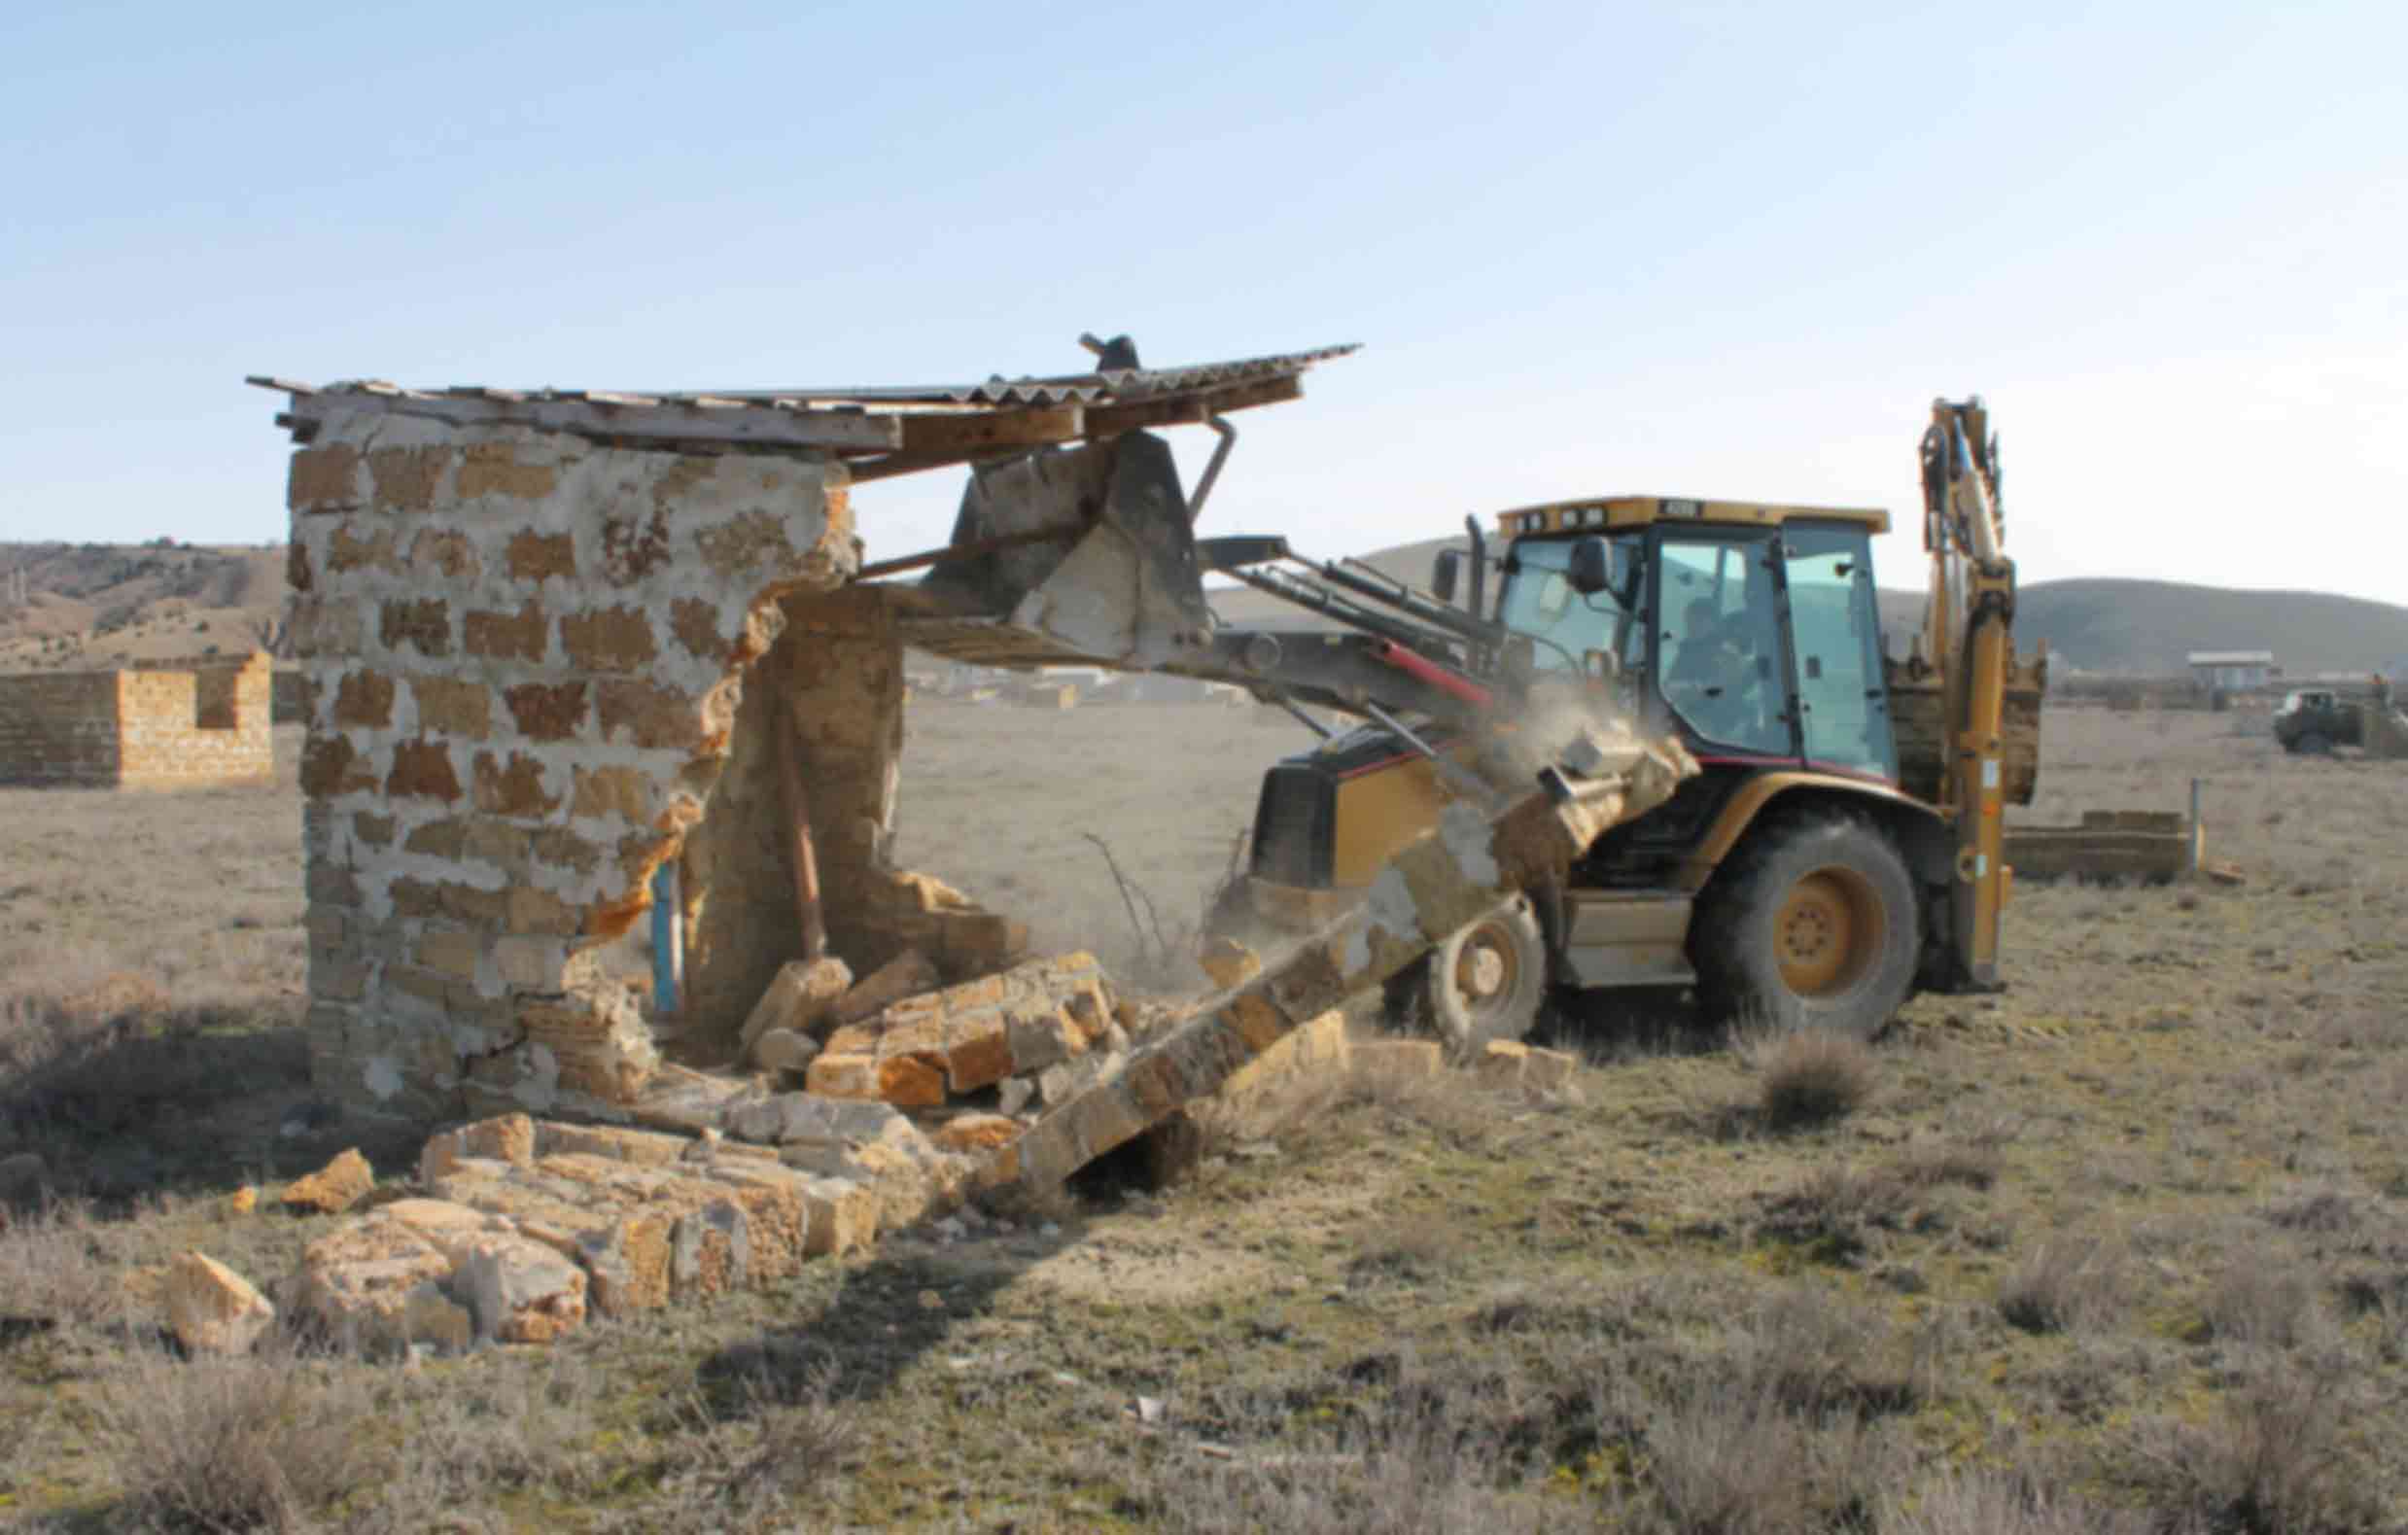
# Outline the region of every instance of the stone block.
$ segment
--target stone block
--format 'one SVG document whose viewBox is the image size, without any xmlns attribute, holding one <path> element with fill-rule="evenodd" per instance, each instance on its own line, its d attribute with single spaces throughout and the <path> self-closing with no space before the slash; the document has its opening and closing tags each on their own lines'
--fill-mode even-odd
<svg viewBox="0 0 2408 1535">
<path fill-rule="evenodd" d="M 675 1167 L 684 1162 L 704 1143 L 689 1136 L 611 1126 L 572 1125 L 546 1120 L 533 1125 L 535 1157 L 573 1154 L 600 1157 L 646 1167 Z"/>
<path fill-rule="evenodd" d="M 646 670 L 657 656 L 657 645 L 648 618 L 640 609 L 623 606 L 563 615 L 560 621 L 563 647 L 577 670 L 599 673 L 627 673 Z"/>
<path fill-rule="evenodd" d="M 1568 1053 L 1532 1047 L 1527 1052 L 1521 1084 L 1529 1091 L 1545 1094 L 1560 1093 L 1571 1086 L 1581 1064 L 1579 1058 Z"/>
<path fill-rule="evenodd" d="M 857 1181 L 843 1177 L 821 1176 L 808 1180 L 805 1197 L 810 1215 L 807 1256 L 837 1256 L 871 1246 L 878 1232 L 878 1203 L 873 1191 Z"/>
<path fill-rule="evenodd" d="M 937 1128 L 930 1138 L 942 1150 L 964 1154 L 990 1151 L 1019 1137 L 1025 1128 L 1019 1121 L 1002 1115 L 984 1113 L 968 1113 L 956 1116 Z"/>
<path fill-rule="evenodd" d="M 812 1033 L 823 1016 L 852 988 L 853 977 L 849 967 L 840 959 L 825 957 L 816 959 L 791 961 L 781 968 L 745 1021 L 739 1035 L 740 1048 L 748 1059 L 761 1035 L 774 1028 L 800 1033 Z"/>
<path fill-rule="evenodd" d="M 1231 938 L 1223 937 L 1210 940 L 1203 948 L 1198 957 L 1199 964 L 1217 987 L 1225 990 L 1239 986 L 1260 973 L 1262 966 L 1260 959 L 1252 950 Z"/>
<path fill-rule="evenodd" d="M 449 606 L 440 598 L 385 601 L 379 611 L 379 639 L 385 649 L 398 652 L 406 646 L 431 659 L 449 655 L 451 647 Z"/>
<path fill-rule="evenodd" d="M 940 988 L 941 979 L 934 964 L 917 949 L 908 949 L 854 986 L 827 1009 L 823 1023 L 837 1028 L 861 1022 L 901 1000 Z"/>
<path fill-rule="evenodd" d="M 464 1238 L 446 1250 L 453 1267 L 448 1289 L 467 1306 L 478 1337 L 513 1343 L 549 1343 L 581 1325 L 586 1316 L 588 1278 L 580 1266 L 552 1248 L 521 1235 L 487 1233 Z"/>
<path fill-rule="evenodd" d="M 371 1348 L 422 1341 L 465 1344 L 471 1332 L 465 1310 L 441 1296 L 439 1284 L 451 1273 L 449 1260 L 437 1245 L 403 1223 L 378 1211 L 345 1223 L 305 1246 L 296 1290 L 298 1310 L 336 1338 Z"/>
<path fill-rule="evenodd" d="M 345 1150 L 322 1169 L 286 1186 L 280 1201 L 289 1209 L 333 1214 L 348 1210 L 369 1193 L 375 1180 L 370 1165 L 356 1148 Z"/>
<path fill-rule="evenodd" d="M 756 1066 L 765 1070 L 791 1073 L 804 1072 L 820 1051 L 820 1043 L 807 1034 L 788 1029 L 773 1029 L 763 1033 L 753 1046 L 752 1060 Z"/>
<path fill-rule="evenodd" d="M 422 1148 L 419 1165 L 419 1181 L 430 1186 L 454 1169 L 463 1158 L 489 1159 L 521 1166 L 531 1164 L 539 1152 L 536 1123 L 526 1114 L 505 1114 L 431 1136 Z"/>
<path fill-rule="evenodd" d="M 237 1354 L 248 1352 L 275 1321 L 275 1308 L 254 1285 L 227 1266 L 195 1250 L 186 1250 L 170 1264 L 165 1289 L 169 1328 L 187 1351 L 193 1353 Z"/>
<path fill-rule="evenodd" d="M 1522 1085 L 1529 1053 L 1527 1046 L 1513 1040 L 1490 1040 L 1484 1042 L 1473 1064 L 1483 1085 L 1503 1089 L 1518 1088 Z"/>
<path fill-rule="evenodd" d="M 451 761 L 449 749 L 442 740 L 411 738 L 395 742 L 392 749 L 391 767 L 384 782 L 384 791 L 389 798 L 424 797 L 451 803 L 463 798 L 463 788 Z"/>
<path fill-rule="evenodd" d="M 455 929 L 429 929 L 420 935 L 415 958 L 420 965 L 459 979 L 474 980 L 484 944 L 478 934 Z"/>
<path fill-rule="evenodd" d="M 542 661 L 548 645 L 548 626 L 542 607 L 530 599 L 513 611 L 471 610 L 464 618 L 464 646 L 469 655 L 490 659 Z"/>
<path fill-rule="evenodd" d="M 483 682 L 419 675 L 409 680 L 420 729 L 454 737 L 482 740 L 490 733 L 490 693 Z"/>
<path fill-rule="evenodd" d="M 520 734 L 532 740 L 549 742 L 569 740 L 577 734 L 586 716 L 588 684 L 582 680 L 557 683 L 527 682 L 504 690 L 504 700 Z"/>
<path fill-rule="evenodd" d="M 831 1099 L 875 1100 L 882 1098 L 879 1061 L 874 1055 L 825 1052 L 814 1059 L 806 1071 L 806 1089 L 811 1094 Z"/>
</svg>

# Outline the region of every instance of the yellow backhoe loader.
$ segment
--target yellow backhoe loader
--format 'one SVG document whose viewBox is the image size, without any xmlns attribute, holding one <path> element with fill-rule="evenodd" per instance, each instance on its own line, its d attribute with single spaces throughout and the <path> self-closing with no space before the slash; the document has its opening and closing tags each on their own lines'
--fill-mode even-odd
<svg viewBox="0 0 2408 1535">
<path fill-rule="evenodd" d="M 1202 416 L 1224 439 L 1192 501 L 1163 444 L 1146 432 L 994 460 L 976 469 L 949 549 L 896 564 L 931 567 L 894 597 L 907 642 L 968 661 L 1022 666 L 1085 662 L 1234 680 L 1289 709 L 1325 739 L 1265 774 L 1245 875 L 1215 912 L 1215 924 L 1259 943 L 1320 928 L 1365 899 L 1376 874 L 1457 799 L 1491 804 L 1500 785 L 1525 784 L 1578 720 L 1611 715 L 1683 744 L 1701 769 L 1665 803 L 1602 834 L 1560 882 L 1524 891 L 1448 936 L 1390 986 L 1461 1046 L 1526 1033 L 1552 989 L 1689 988 L 1715 1013 L 1871 1034 L 1916 988 L 1974 992 L 1999 985 L 1999 932 L 2011 876 L 2002 858 L 2003 807 L 2031 800 L 2045 656 L 2019 662 L 2012 644 L 2015 570 L 2005 554 L 1998 450 L 1981 401 L 1936 401 L 1920 449 L 1930 593 L 1924 628 L 1903 659 L 1889 655 L 1879 625 L 1870 541 L 1891 525 L 1885 511 L 1646 496 L 1577 499 L 1502 512 L 1495 545 L 1473 518 L 1467 547 L 1441 553 L 1425 593 L 1353 561 L 1302 561 L 1281 538 L 1194 539 L 1193 524 L 1235 434 L 1216 414 Z M 1218 571 L 1323 618 L 1321 629 L 1232 629 L 1215 623 L 1202 580 Z M 1322 718 L 1331 710 L 1362 721 L 1342 733 Z"/>
</svg>

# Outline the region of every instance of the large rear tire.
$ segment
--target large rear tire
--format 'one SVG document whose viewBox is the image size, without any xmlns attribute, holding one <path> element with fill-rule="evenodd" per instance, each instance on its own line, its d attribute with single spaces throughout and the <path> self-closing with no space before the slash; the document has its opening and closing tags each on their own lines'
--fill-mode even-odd
<svg viewBox="0 0 2408 1535">
<path fill-rule="evenodd" d="M 1702 1005 L 1717 1018 L 1785 1029 L 1814 1028 L 1870 1040 L 1911 994 L 1921 951 L 1921 919 L 1914 884 L 1899 849 L 1877 826 L 1853 815 L 1823 814 L 1788 818 L 1758 827 L 1719 872 L 1700 902 L 1688 944 Z"/>
<path fill-rule="evenodd" d="M 1490 1040 L 1519 1040 L 1532 1031 L 1543 1009 L 1550 984 L 1548 948 L 1540 923 L 1528 897 L 1517 896 L 1448 937 L 1425 960 L 1406 971 L 1390 989 L 1391 1003 L 1408 1002 L 1414 1013 L 1426 1018 L 1450 1050 L 1460 1054 L 1474 1053 Z"/>
<path fill-rule="evenodd" d="M 2332 744 L 2325 736 L 2318 732 L 2311 731 L 2298 736 L 2292 746 L 2292 750 L 2297 754 L 2313 756 L 2331 755 Z"/>
</svg>

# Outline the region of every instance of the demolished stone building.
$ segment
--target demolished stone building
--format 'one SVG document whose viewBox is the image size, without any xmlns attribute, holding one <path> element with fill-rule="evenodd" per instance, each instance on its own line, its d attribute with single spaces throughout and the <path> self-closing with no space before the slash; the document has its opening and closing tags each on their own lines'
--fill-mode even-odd
<svg viewBox="0 0 2408 1535">
<path fill-rule="evenodd" d="M 120 668 L 0 676 L 0 785 L 105 788 L 198 788 L 262 785 L 274 780 L 270 696 L 271 658 L 262 650 L 242 655 L 141 662 Z"/>
<path fill-rule="evenodd" d="M 859 977 L 915 949 L 951 983 L 998 972 L 1020 958 L 1025 929 L 890 861 L 901 748 L 904 641 L 969 660 L 1030 663 L 1104 657 L 1141 666 L 1172 631 L 1202 618 L 1163 593 L 1199 588 L 1192 567 L 1165 580 L 1159 562 L 1183 558 L 1124 513 L 1140 502 L 1188 516 L 1157 428 L 1296 397 L 1299 376 L 1325 352 L 1157 372 L 1134 368 L 927 390 L 831 391 L 739 397 L 642 397 L 260 383 L 291 395 L 291 642 L 303 673 L 309 1038 L 319 1091 L 354 1107 L 426 1122 L 512 1111 L 644 1120 L 646 1098 L 692 1077 L 665 1064 L 642 989 L 598 961 L 649 912 L 659 869 L 676 867 L 674 931 L 683 954 L 679 1048 L 696 1061 L 737 1060 L 737 1031 L 774 975 L 819 942 Z M 894 473 L 975 465 L 951 549 L 865 567 L 855 487 Z M 1129 611 L 1088 612 L 1077 599 L 1099 574 L 1147 594 Z M 931 570 L 909 587 L 859 580 L 902 567 Z M 1012 520 L 1032 500 L 1054 508 L 1048 526 Z"/>
</svg>

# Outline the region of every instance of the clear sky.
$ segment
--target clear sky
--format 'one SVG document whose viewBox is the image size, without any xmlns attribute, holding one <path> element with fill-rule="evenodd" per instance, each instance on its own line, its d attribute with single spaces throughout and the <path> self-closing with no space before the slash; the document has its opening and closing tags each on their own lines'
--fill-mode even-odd
<svg viewBox="0 0 2408 1535">
<path fill-rule="evenodd" d="M 977 4 L 599 8 L 29 4 L 0 15 L 0 539 L 269 541 L 281 538 L 284 437 L 245 375 L 665 390 L 936 381 L 1081 367 L 1076 334 L 1132 332 L 1151 365 L 1362 341 L 1366 351 L 1314 373 L 1304 401 L 1249 413 L 1205 531 L 1280 531 L 1326 554 L 1446 534 L 1469 510 L 1612 490 L 1887 505 L 1912 528 L 1915 441 L 1934 394 L 1985 394 L 2005 438 L 2010 534 L 2026 578 L 2126 576 L 2408 598 L 2408 6 L 2391 3 L 1911 6 L 1221 5 L 1092 8 Z M 865 486 L 855 505 L 876 556 L 943 541 L 960 484 L 948 474 Z M 1920 581 L 1910 539 L 1884 547 L 1885 585 Z M 1209 439 L 1178 433 L 1191 476 Z"/>
</svg>

